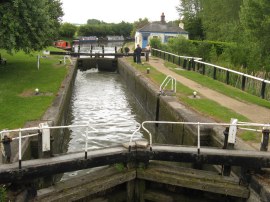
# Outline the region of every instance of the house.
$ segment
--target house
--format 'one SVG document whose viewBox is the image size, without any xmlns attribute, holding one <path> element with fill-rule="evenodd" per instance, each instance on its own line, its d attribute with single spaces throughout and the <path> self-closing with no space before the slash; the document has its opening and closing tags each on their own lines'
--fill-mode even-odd
<svg viewBox="0 0 270 202">
<path fill-rule="evenodd" d="M 168 39 L 172 37 L 184 36 L 184 37 L 188 39 L 188 32 L 183 29 L 183 24 L 181 23 L 177 26 L 167 23 L 166 24 L 164 12 L 163 14 L 162 12 L 161 19 L 162 20 L 158 21 L 152 22 L 137 30 L 135 36 L 135 45 L 136 47 L 138 43 L 142 48 L 145 48 L 152 38 L 158 38 L 160 39 L 162 43 L 167 43 Z"/>
</svg>

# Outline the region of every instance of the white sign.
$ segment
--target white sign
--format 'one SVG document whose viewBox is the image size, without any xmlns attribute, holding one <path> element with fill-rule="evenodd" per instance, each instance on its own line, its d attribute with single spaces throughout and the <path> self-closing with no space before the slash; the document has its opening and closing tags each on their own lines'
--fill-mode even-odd
<svg viewBox="0 0 270 202">
<path fill-rule="evenodd" d="M 230 125 L 229 130 L 229 132 L 228 143 L 235 144 L 236 140 L 237 126 L 235 125 Z M 238 119 L 234 119 L 232 118 L 230 122 L 232 124 L 236 124 L 238 123 Z"/>
<path fill-rule="evenodd" d="M 48 151 L 50 151 L 50 129 L 45 127 L 49 127 L 48 124 L 49 123 L 41 123 L 40 122 L 39 127 L 43 129 L 41 130 L 42 134 L 42 150 L 43 152 Z"/>
</svg>

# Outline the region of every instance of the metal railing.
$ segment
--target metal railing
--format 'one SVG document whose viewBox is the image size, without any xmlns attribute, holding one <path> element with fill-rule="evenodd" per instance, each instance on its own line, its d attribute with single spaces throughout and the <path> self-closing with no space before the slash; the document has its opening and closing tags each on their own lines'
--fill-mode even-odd
<svg viewBox="0 0 270 202">
<path fill-rule="evenodd" d="M 168 75 L 161 84 L 159 90 L 160 88 L 160 93 L 162 94 L 167 85 L 171 82 L 171 91 L 175 93 L 176 93 L 176 79 L 169 75 Z"/>
<path fill-rule="evenodd" d="M 252 92 L 250 93 L 265 99 L 270 99 L 270 94 L 267 89 L 270 89 L 270 81 L 268 80 L 257 77 L 230 69 L 202 61 L 202 58 L 186 56 L 181 56 L 168 52 L 157 49 L 151 48 L 154 52 L 153 56 L 154 55 L 161 58 L 165 60 L 171 61 L 175 64 L 181 65 L 184 69 L 192 70 L 196 71 L 201 71 L 199 72 L 204 75 L 206 74 L 206 67 L 210 67 L 213 68 L 211 73 L 214 80 L 218 79 L 218 71 L 216 70 L 223 71 L 225 74 L 224 79 L 220 79 L 219 81 L 221 81 L 229 85 L 232 85 L 231 82 L 237 82 L 233 83 L 235 87 L 239 86 L 239 88 L 244 91 L 251 91 L 251 89 L 247 89 L 247 79 L 250 79 L 252 83 L 253 82 L 259 82 L 257 85 L 261 87 L 256 90 L 258 91 L 254 90 L 254 86 L 252 86 Z M 181 64 L 180 59 L 180 58 L 184 58 L 183 64 Z M 238 77 L 235 79 L 229 79 L 233 76 Z M 237 84 L 238 80 L 239 77 L 240 79 L 239 85 Z M 178 62 L 174 60 L 176 59 L 174 58 L 178 58 Z M 196 66 L 197 66 L 197 70 L 196 70 Z"/>
<path fill-rule="evenodd" d="M 22 128 L 13 130 L 6 130 L 0 131 L 1 139 L 4 134 L 14 132 L 18 132 L 20 136 L 12 138 L 14 140 L 19 139 L 19 167 L 21 170 L 22 152 L 22 139 L 31 137 L 39 135 L 41 131 L 45 130 L 58 129 L 84 128 L 86 128 L 85 135 L 85 146 L 84 144 L 85 159 L 87 159 L 88 147 L 88 141 L 89 135 L 93 133 L 124 132 L 132 132 L 129 142 L 129 151 L 130 151 L 135 134 L 139 132 L 141 128 L 148 134 L 149 138 L 149 143 L 150 151 L 152 151 L 152 147 L 153 143 L 152 139 L 152 135 L 149 129 L 145 128 L 147 124 L 157 124 L 189 125 L 193 125 L 197 126 L 197 151 L 200 155 L 201 145 L 201 126 L 218 126 L 237 127 L 242 130 L 248 130 L 256 132 L 261 132 L 268 136 L 267 141 L 267 146 L 268 144 L 270 124 L 253 123 L 247 122 L 239 122 L 235 121 L 228 123 L 215 123 L 193 122 L 182 122 L 160 121 L 144 121 L 142 124 L 136 123 L 136 128 L 134 131 L 128 130 L 119 130 L 97 129 L 96 126 L 111 126 L 115 127 L 115 124 L 101 124 L 91 123 L 79 125 L 57 126 L 44 126 L 41 123 L 39 127 Z M 35 131 L 37 130 L 40 132 L 32 134 L 22 135 L 23 132 Z M 233 136 L 231 138 L 235 139 L 236 138 L 235 134 L 228 134 Z M 259 129 L 255 129 L 255 127 L 260 127 Z M 232 142 L 236 142 L 233 139 Z M 260 151 L 265 151 L 264 149 Z"/>
<path fill-rule="evenodd" d="M 211 123 L 193 122 L 179 122 L 161 121 L 144 121 L 141 126 L 142 126 L 142 129 L 145 130 L 149 137 L 149 144 L 151 152 L 152 150 L 152 135 L 150 131 L 144 126 L 147 124 L 173 124 L 177 125 L 181 124 L 182 125 L 196 125 L 197 127 L 197 150 L 199 155 L 201 146 L 200 145 L 200 138 L 201 134 L 200 130 L 201 126 L 206 126 L 204 125 L 211 126 L 222 126 L 233 127 L 231 126 L 237 127 L 241 126 L 252 127 L 259 127 L 263 128 L 270 129 L 270 124 L 252 123 L 243 122 L 233 123 Z M 262 130 L 258 130 L 250 128 L 244 128 L 240 127 L 239 129 L 246 130 L 250 130 L 260 132 L 264 131 Z"/>
<path fill-rule="evenodd" d="M 55 129 L 61 129 L 82 128 L 86 128 L 85 134 L 85 144 L 84 149 L 85 155 L 85 159 L 87 158 L 88 148 L 88 140 L 89 134 L 93 133 L 97 133 L 120 132 L 118 133 L 123 132 L 128 133 L 132 132 L 131 136 L 130 141 L 132 141 L 134 136 L 141 128 L 141 124 L 137 123 L 136 124 L 136 128 L 134 131 L 128 130 L 119 130 L 113 129 L 115 130 L 101 129 L 97 129 L 94 127 L 101 126 L 107 126 L 105 127 L 112 126 L 114 127 L 118 125 L 116 124 L 105 124 L 90 123 L 86 124 L 78 125 L 58 126 L 43 126 L 43 124 L 40 124 L 40 127 L 35 127 L 23 128 L 11 130 L 4 130 L 0 131 L 0 136 L 2 140 L 3 136 L 3 135 L 11 133 L 18 133 L 18 137 L 15 137 L 11 139 L 14 140 L 18 140 L 19 142 L 18 148 L 19 156 L 19 167 L 21 170 L 22 164 L 21 166 L 22 160 L 22 139 L 31 137 L 39 135 L 41 133 L 36 133 L 24 135 L 21 134 L 24 132 L 38 131 L 42 131 L 45 129 L 50 129 L 48 130 Z"/>
</svg>

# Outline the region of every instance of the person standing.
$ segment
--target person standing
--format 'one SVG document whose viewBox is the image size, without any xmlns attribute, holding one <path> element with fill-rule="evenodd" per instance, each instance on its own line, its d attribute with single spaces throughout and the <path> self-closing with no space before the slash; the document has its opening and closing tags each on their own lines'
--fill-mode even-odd
<svg viewBox="0 0 270 202">
<path fill-rule="evenodd" d="M 12 142 L 12 138 L 11 138 L 6 135 L 4 135 L 4 137 L 1 142 L 3 143 L 4 147 L 5 156 L 7 164 L 8 163 L 10 163 L 11 155 L 11 147 L 10 143 Z"/>
<path fill-rule="evenodd" d="M 142 49 L 138 43 L 136 50 L 135 48 L 136 60 L 137 64 L 140 64 L 141 62 L 141 55 Z"/>
<path fill-rule="evenodd" d="M 151 50 L 151 46 L 148 44 L 147 44 L 146 48 L 145 52 L 146 51 L 145 53 L 146 61 L 149 61 L 149 57 Z"/>
</svg>

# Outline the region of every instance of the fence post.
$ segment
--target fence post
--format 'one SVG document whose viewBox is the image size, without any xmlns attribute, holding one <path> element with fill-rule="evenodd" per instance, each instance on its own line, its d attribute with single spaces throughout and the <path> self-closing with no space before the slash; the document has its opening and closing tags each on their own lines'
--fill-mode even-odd
<svg viewBox="0 0 270 202">
<path fill-rule="evenodd" d="M 174 65 L 175 57 L 175 56 L 173 55 L 172 62 Z"/>
<path fill-rule="evenodd" d="M 198 62 L 197 65 L 197 70 L 195 71 L 200 72 L 200 69 L 201 63 Z"/>
<path fill-rule="evenodd" d="M 202 74 L 205 75 L 205 64 L 202 64 L 203 70 L 202 69 Z"/>
<path fill-rule="evenodd" d="M 163 58 L 165 61 L 166 57 L 166 53 L 164 51 L 164 58 Z"/>
<path fill-rule="evenodd" d="M 191 70 L 191 59 L 189 59 L 188 62 L 188 70 Z"/>
<path fill-rule="evenodd" d="M 262 131 L 262 135 L 261 144 L 260 151 L 268 151 L 269 134 L 270 130 L 269 129 L 265 129 L 265 127 Z"/>
<path fill-rule="evenodd" d="M 169 63 L 170 61 L 170 54 L 168 54 L 168 59 L 167 57 Z"/>
<path fill-rule="evenodd" d="M 216 73 L 217 69 L 218 68 L 214 67 L 213 78 L 215 81 L 216 79 Z"/>
<path fill-rule="evenodd" d="M 102 55 L 103 53 L 102 58 L 104 58 L 104 44 L 102 47 Z"/>
<path fill-rule="evenodd" d="M 184 57 L 183 68 L 186 69 L 187 61 L 186 57 L 185 59 Z"/>
<path fill-rule="evenodd" d="M 226 74 L 226 83 L 228 86 L 229 82 L 229 71 L 227 69 Z"/>
<path fill-rule="evenodd" d="M 179 67 L 181 63 L 181 58 L 179 56 L 178 58 L 178 63 Z"/>
<path fill-rule="evenodd" d="M 245 90 L 246 78 L 244 74 L 243 73 L 242 80 L 242 84 L 241 89 L 244 91 Z"/>
<path fill-rule="evenodd" d="M 90 49 L 91 57 L 92 59 L 92 54 L 93 46 L 91 44 Z"/>
<path fill-rule="evenodd" d="M 265 98 L 265 94 L 266 84 L 263 80 L 262 82 L 261 93 L 261 98 L 265 99 L 263 98 Z"/>
<path fill-rule="evenodd" d="M 191 61 L 192 61 L 192 68 L 194 72 L 195 70 L 195 62 L 193 57 Z"/>
</svg>

